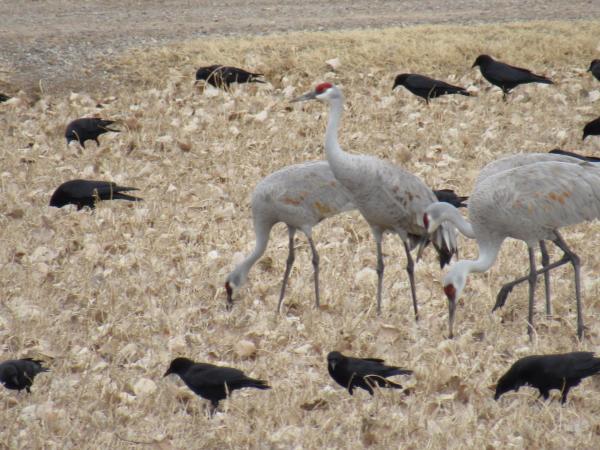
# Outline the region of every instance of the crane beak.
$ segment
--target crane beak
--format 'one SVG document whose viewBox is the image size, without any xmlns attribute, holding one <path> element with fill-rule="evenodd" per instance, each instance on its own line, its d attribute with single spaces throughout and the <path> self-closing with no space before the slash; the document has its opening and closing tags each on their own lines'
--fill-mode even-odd
<svg viewBox="0 0 600 450">
<path fill-rule="evenodd" d="M 448 301 L 449 323 L 449 338 L 453 340 L 453 326 L 455 314 L 456 306 L 456 291 L 455 287 L 451 284 L 444 286 L 444 291 L 447 297 Z"/>
<path fill-rule="evenodd" d="M 315 99 L 317 94 L 316 93 L 315 91 L 311 91 L 311 92 L 306 93 L 290 101 L 290 103 L 305 101 L 311 100 Z"/>
<path fill-rule="evenodd" d="M 449 338 L 453 340 L 453 326 L 455 314 L 456 306 L 456 302 L 453 298 L 448 300 L 449 322 Z"/>
</svg>

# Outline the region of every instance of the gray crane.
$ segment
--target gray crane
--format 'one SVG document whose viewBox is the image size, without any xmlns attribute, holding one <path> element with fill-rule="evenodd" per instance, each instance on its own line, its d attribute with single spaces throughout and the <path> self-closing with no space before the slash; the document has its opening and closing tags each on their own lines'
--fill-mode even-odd
<svg viewBox="0 0 600 450">
<path fill-rule="evenodd" d="M 562 227 L 600 218 L 600 167 L 587 162 L 578 163 L 550 161 L 525 165 L 491 175 L 477 184 L 469 200 L 469 213 L 470 223 L 461 216 L 456 209 L 442 203 L 430 205 L 423 219 L 429 232 L 434 232 L 446 221 L 452 222 L 464 235 L 476 239 L 480 254 L 476 260 L 461 260 L 451 266 L 443 281 L 444 291 L 448 299 L 449 311 L 449 333 L 452 338 L 456 301 L 460 298 L 470 272 L 485 272 L 494 264 L 503 241 L 508 237 L 525 241 L 528 246 L 530 269 L 528 278 L 529 286 L 528 334 L 531 338 L 533 331 L 533 308 L 537 276 L 570 262 L 574 269 L 577 316 L 577 335 L 581 340 L 584 329 L 580 289 L 580 259 L 567 245 L 558 230 Z M 561 259 L 537 271 L 535 266 L 534 245 L 541 240 L 551 240 L 565 253 Z"/>
<path fill-rule="evenodd" d="M 555 148 L 548 153 L 528 153 L 509 155 L 493 161 L 485 166 L 480 172 L 475 183 L 475 187 L 484 180 L 491 176 L 506 170 L 539 162 L 551 162 L 580 163 L 581 161 L 590 160 L 590 157 L 585 156 L 570 152 L 565 152 Z M 524 276 L 503 285 L 497 295 L 496 301 L 493 311 L 503 307 L 509 294 L 516 285 L 529 280 L 529 276 Z M 544 275 L 546 316 L 550 317 L 552 313 L 551 300 L 550 272 L 545 272 Z M 542 266 L 545 267 L 549 265 L 549 257 L 545 241 L 540 240 L 538 244 L 540 249 Z"/>
<path fill-rule="evenodd" d="M 256 244 L 253 252 L 244 259 L 228 276 L 225 283 L 228 305 L 232 304 L 234 291 L 245 283 L 248 273 L 257 260 L 262 256 L 266 249 L 272 227 L 279 222 L 283 222 L 287 225 L 289 238 L 289 251 L 277 308 L 279 312 L 285 294 L 286 284 L 295 259 L 294 244 L 294 237 L 297 230 L 302 231 L 307 237 L 313 255 L 312 262 L 314 268 L 315 300 L 316 308 L 320 305 L 319 288 L 319 256 L 312 238 L 312 228 L 324 219 L 355 208 L 351 201 L 350 193 L 336 180 L 326 161 L 314 161 L 285 167 L 269 175 L 259 182 L 253 191 L 251 204 Z"/>
<path fill-rule="evenodd" d="M 343 96 L 340 90 L 330 83 L 321 83 L 314 90 L 299 97 L 293 101 L 319 100 L 330 104 L 330 113 L 325 138 L 325 154 L 335 177 L 351 194 L 352 200 L 370 226 L 373 235 L 376 242 L 378 283 L 377 292 L 377 312 L 381 312 L 381 299 L 384 269 L 382 250 L 382 238 L 385 231 L 396 233 L 403 241 L 407 259 L 406 269 L 410 282 L 415 317 L 418 318 L 418 311 L 414 278 L 414 263 L 410 252 L 418 246 L 417 260 L 425 246 L 431 241 L 438 252 L 442 267 L 450 261 L 452 255 L 456 253 L 456 232 L 452 226 L 444 225 L 430 237 L 422 222 L 425 208 L 436 201 L 435 193 L 416 176 L 395 165 L 372 156 L 350 154 L 342 150 L 337 141 L 338 128 L 343 109 Z"/>
</svg>

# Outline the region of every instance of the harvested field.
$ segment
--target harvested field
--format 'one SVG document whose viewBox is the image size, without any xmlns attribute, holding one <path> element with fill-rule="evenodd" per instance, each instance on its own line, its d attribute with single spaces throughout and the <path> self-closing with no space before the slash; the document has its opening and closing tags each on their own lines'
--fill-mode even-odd
<svg viewBox="0 0 600 450">
<path fill-rule="evenodd" d="M 600 155 L 600 139 L 581 140 L 582 126 L 600 113 L 600 84 L 584 71 L 600 51 L 597 21 L 583 22 L 542 22 L 479 26 L 421 26 L 402 29 L 306 33 L 241 38 L 213 38 L 127 53 L 104 67 L 119 83 L 103 94 L 42 95 L 34 102 L 24 95 L 0 105 L 1 190 L 1 268 L 0 338 L 3 359 L 30 356 L 46 360 L 52 371 L 37 377 L 30 395 L 0 390 L 0 445 L 6 448 L 142 448 L 254 448 L 398 448 L 415 449 L 596 448 L 599 437 L 600 382 L 590 378 L 571 392 L 567 405 L 537 401 L 537 392 L 526 388 L 493 401 L 494 383 L 515 359 L 528 354 L 597 349 L 600 342 L 600 290 L 597 223 L 566 228 L 564 236 L 581 258 L 586 338 L 581 344 L 575 337 L 575 310 L 571 267 L 557 270 L 552 277 L 555 317 L 546 319 L 542 312 L 543 286 L 539 286 L 535 341 L 529 342 L 526 335 L 527 287 L 515 288 L 504 310 L 490 314 L 499 286 L 527 271 L 527 251 L 523 242 L 507 241 L 492 271 L 471 277 L 457 311 L 456 339 L 447 340 L 447 306 L 441 287 L 442 272 L 430 248 L 416 270 L 421 321 L 414 323 L 402 244 L 396 236 L 384 239 L 386 266 L 382 316 L 375 315 L 375 246 L 367 225 L 355 211 L 324 222 L 315 229 L 314 238 L 321 255 L 322 310 L 315 311 L 309 246 L 301 234 L 282 315 L 275 312 L 287 251 L 285 226 L 274 227 L 268 252 L 252 271 L 231 312 L 226 310 L 223 283 L 228 273 L 254 245 L 249 200 L 254 185 L 267 174 L 292 163 L 322 159 L 326 107 L 320 104 L 290 105 L 289 100 L 323 80 L 337 83 L 346 95 L 346 110 L 340 133 L 341 146 L 349 151 L 372 154 L 400 164 L 436 188 L 449 187 L 468 195 L 480 167 L 506 153 L 544 151 L 557 147 Z M 204 404 L 177 379 L 161 377 L 175 355 L 236 367 L 271 383 L 273 391 L 237 391 L 213 420 L 207 417 Z M 380 391 L 372 399 L 362 391 L 351 397 L 328 377 L 324 356 L 332 349 L 359 356 L 378 356 L 416 372 L 400 381 L 410 392 Z M 104 179 L 139 188 L 144 203 L 104 202 L 93 212 L 47 207 L 51 192 L 63 181 L 75 178 Z M 469 66 L 483 52 L 553 78 L 555 86 L 519 86 L 506 101 Z M 231 93 L 192 86 L 195 67 L 214 60 L 263 72 L 271 84 L 236 87 Z M 394 74 L 413 70 L 469 88 L 477 97 L 441 98 L 427 106 L 403 89 L 391 92 Z M 67 121 L 87 114 L 119 119 L 123 133 L 102 135 L 100 147 L 66 147 L 63 132 Z M 461 257 L 475 257 L 475 245 L 462 239 Z M 241 340 L 252 342 L 258 350 L 249 356 Z M 338 57 L 336 70 L 324 62 Z"/>
</svg>

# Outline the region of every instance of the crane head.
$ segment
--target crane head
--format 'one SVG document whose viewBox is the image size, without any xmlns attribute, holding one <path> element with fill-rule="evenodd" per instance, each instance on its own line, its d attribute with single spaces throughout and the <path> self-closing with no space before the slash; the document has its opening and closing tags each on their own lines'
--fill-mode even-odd
<svg viewBox="0 0 600 450">
<path fill-rule="evenodd" d="M 459 261 L 453 265 L 444 278 L 443 283 L 443 289 L 448 301 L 449 321 L 449 337 L 453 339 L 453 325 L 455 316 L 456 304 L 462 293 L 465 286 L 468 267 L 464 264 L 469 262 L 467 261 Z"/>
<path fill-rule="evenodd" d="M 324 82 L 316 86 L 315 90 L 304 94 L 292 100 L 291 102 L 296 102 L 312 100 L 326 101 L 332 98 L 337 96 L 341 96 L 340 91 L 333 84 L 328 82 Z"/>
<path fill-rule="evenodd" d="M 427 207 L 423 216 L 423 226 L 427 229 L 427 233 L 431 234 L 437 230 L 445 219 L 446 219 L 445 215 L 450 208 L 454 208 L 450 204 L 443 202 L 434 202 Z"/>
</svg>

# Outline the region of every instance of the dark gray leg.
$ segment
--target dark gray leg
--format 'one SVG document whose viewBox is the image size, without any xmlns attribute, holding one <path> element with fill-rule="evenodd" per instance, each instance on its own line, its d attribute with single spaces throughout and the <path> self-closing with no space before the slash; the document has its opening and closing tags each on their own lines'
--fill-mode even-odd
<svg viewBox="0 0 600 450">
<path fill-rule="evenodd" d="M 529 259 L 530 264 L 529 281 L 529 296 L 528 319 L 528 335 L 530 339 L 532 339 L 534 330 L 533 325 L 534 306 L 535 298 L 535 291 L 537 278 L 535 256 L 535 252 L 532 247 L 528 247 Z"/>
<path fill-rule="evenodd" d="M 544 275 L 545 297 L 546 303 L 546 315 L 548 318 L 552 316 L 551 293 L 550 276 L 550 272 L 545 272 Z M 544 268 L 548 266 L 550 261 L 545 242 L 542 239 L 539 244 L 541 255 L 541 259 L 542 267 Z"/>
<path fill-rule="evenodd" d="M 312 252 L 313 257 L 312 261 L 314 272 L 315 297 L 315 308 L 319 308 L 320 304 L 319 289 L 319 263 L 320 259 L 314 243 L 311 236 L 307 235 L 308 239 Z"/>
<path fill-rule="evenodd" d="M 376 242 L 377 262 L 377 266 L 376 270 L 378 275 L 377 298 L 377 314 L 381 314 L 381 302 L 383 282 L 384 268 L 384 264 L 382 252 L 382 237 L 383 233 L 378 229 L 372 228 L 372 232 Z"/>
<path fill-rule="evenodd" d="M 511 282 L 505 284 L 500 290 L 497 296 L 496 303 L 492 311 L 494 311 L 504 306 L 507 297 L 512 290 L 516 285 L 529 280 L 529 274 L 527 275 L 516 279 Z M 562 258 L 559 260 L 546 266 L 540 270 L 536 272 L 537 276 L 543 274 L 553 269 L 563 265 L 571 261 L 570 257 L 565 253 L 564 253 Z"/>
<path fill-rule="evenodd" d="M 415 316 L 415 320 L 419 321 L 418 320 L 418 307 L 417 303 L 415 283 L 414 276 L 414 262 L 412 258 L 408 244 L 404 241 L 404 246 L 407 260 L 407 264 L 406 269 L 409 278 L 414 312 Z"/>
<path fill-rule="evenodd" d="M 569 248 L 560 234 L 555 231 L 556 237 L 554 241 L 559 248 L 564 252 L 566 257 L 570 260 L 574 270 L 575 280 L 576 306 L 577 310 L 577 335 L 580 340 L 583 338 L 584 326 L 582 314 L 581 295 L 580 266 L 580 258 L 571 250 Z"/>
<path fill-rule="evenodd" d="M 295 259 L 294 240 L 296 229 L 288 226 L 289 242 L 288 259 L 287 257 L 286 268 L 284 274 L 277 310 L 279 312 L 282 304 L 285 293 L 287 281 L 293 265 Z"/>
</svg>

